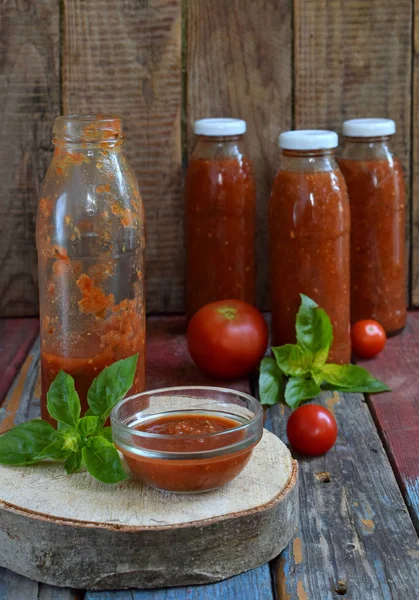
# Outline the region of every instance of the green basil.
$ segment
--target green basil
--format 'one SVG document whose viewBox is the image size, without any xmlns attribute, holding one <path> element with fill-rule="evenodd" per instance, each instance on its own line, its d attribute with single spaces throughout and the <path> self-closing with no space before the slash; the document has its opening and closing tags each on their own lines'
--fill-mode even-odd
<svg viewBox="0 0 419 600">
<path fill-rule="evenodd" d="M 294 409 L 298 407 L 303 401 L 316 397 L 321 391 L 320 387 L 312 380 L 308 379 L 303 379 L 299 377 L 290 377 L 286 385 L 285 392 L 285 401 L 287 405 Z"/>
<path fill-rule="evenodd" d="M 114 445 L 102 437 L 90 437 L 83 448 L 82 453 L 83 461 L 88 471 L 97 479 L 105 483 L 116 483 L 124 480 L 128 477 L 122 465 L 119 454 Z"/>
<path fill-rule="evenodd" d="M 313 355 L 311 351 L 300 346 L 291 344 L 287 344 L 279 347 L 273 347 L 272 350 L 277 364 L 284 374 L 291 376 L 300 376 L 305 375 L 309 372 L 313 362 Z"/>
<path fill-rule="evenodd" d="M 133 385 L 136 369 L 138 354 L 116 362 L 110 366 L 105 368 L 94 380 L 88 392 L 87 400 L 90 407 L 89 413 L 98 416 L 101 423 L 105 422 L 113 408 L 126 394 Z"/>
<path fill-rule="evenodd" d="M 60 371 L 47 392 L 47 408 L 49 413 L 57 422 L 57 431 L 48 422 L 38 419 L 17 426 L 0 436 L 0 464 L 21 465 L 29 465 L 44 460 L 65 461 L 64 466 L 68 474 L 79 471 L 83 463 L 93 476 L 105 483 L 115 483 L 126 479 L 127 475 L 122 465 L 119 454 L 113 442 L 111 427 L 102 427 L 114 405 L 122 399 L 134 382 L 138 354 L 105 368 L 94 381 L 88 393 L 90 407 L 84 417 L 80 418 L 81 407 L 72 376 Z"/>
<path fill-rule="evenodd" d="M 62 461 L 66 460 L 69 455 L 70 451 L 63 447 L 63 439 L 59 439 L 45 447 L 35 458 L 37 462 L 42 460 L 49 459 L 57 461 Z"/>
<path fill-rule="evenodd" d="M 283 374 L 276 362 L 273 358 L 267 357 L 262 360 L 260 367 L 259 381 L 260 401 L 263 405 L 273 405 L 278 402 L 282 391 Z"/>
<path fill-rule="evenodd" d="M 312 300 L 303 294 L 300 294 L 302 301 L 297 315 L 296 324 L 296 336 L 298 345 L 302 348 L 311 352 L 313 356 L 313 366 L 321 366 L 326 362 L 333 339 L 333 330 L 331 322 L 325 311 L 321 308 Z"/>
<path fill-rule="evenodd" d="M 323 389 L 331 389 L 345 392 L 375 393 L 379 392 L 390 391 L 390 388 L 386 384 L 375 378 L 364 368 L 356 365 L 346 364 L 348 365 L 326 364 L 321 368 L 321 372 L 324 382 L 322 386 Z"/>
<path fill-rule="evenodd" d="M 69 452 L 73 452 L 77 451 L 77 450 L 80 445 L 81 439 L 80 435 L 76 429 L 69 429 L 59 433 L 62 435 L 63 443 L 63 448 Z"/>
<path fill-rule="evenodd" d="M 68 474 L 72 474 L 78 472 L 81 466 L 82 460 L 82 451 L 83 450 L 79 449 L 75 452 L 72 452 L 66 461 L 64 466 L 67 473 Z"/>
<path fill-rule="evenodd" d="M 307 296 L 301 293 L 301 303 L 296 320 L 296 334 L 297 344 L 289 344 L 272 348 L 275 359 L 262 359 L 259 382 L 261 403 L 271 405 L 276 403 L 281 398 L 279 381 L 283 374 L 289 377 L 285 390 L 285 401 L 290 407 L 295 408 L 301 403 L 315 397 L 323 390 L 333 390 L 344 392 L 376 393 L 390 390 L 386 384 L 374 378 L 366 369 L 353 365 L 346 365 L 326 364 L 329 352 L 333 339 L 333 330 L 331 322 L 326 312 Z"/>
<path fill-rule="evenodd" d="M 85 416 L 79 420 L 78 425 L 78 431 L 81 436 L 86 437 L 95 434 L 97 430 L 99 421 L 99 416 Z"/>
<path fill-rule="evenodd" d="M 79 397 L 75 389 L 73 378 L 61 370 L 52 383 L 47 394 L 47 408 L 49 413 L 58 423 L 62 423 L 67 427 L 76 427 L 80 417 L 81 407 Z"/>
<path fill-rule="evenodd" d="M 98 430 L 97 435 L 104 438 L 110 442 L 113 443 L 113 440 L 112 429 L 109 425 L 108 427 L 104 427 Z"/>
<path fill-rule="evenodd" d="M 28 465 L 38 462 L 37 456 L 46 448 L 58 440 L 59 440 L 59 434 L 48 422 L 36 419 L 19 425 L 0 436 L 0 463 L 11 465 Z"/>
</svg>

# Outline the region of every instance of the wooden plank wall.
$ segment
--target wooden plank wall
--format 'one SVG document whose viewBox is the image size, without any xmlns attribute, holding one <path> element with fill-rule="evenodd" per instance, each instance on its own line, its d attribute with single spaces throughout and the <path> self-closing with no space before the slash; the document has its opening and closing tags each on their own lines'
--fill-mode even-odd
<svg viewBox="0 0 419 600">
<path fill-rule="evenodd" d="M 40 184 L 49 159 L 52 121 L 59 112 L 118 112 L 123 116 L 128 138 L 126 151 L 140 181 L 147 212 L 147 283 L 148 309 L 152 312 L 175 312 L 183 310 L 183 221 L 182 168 L 192 144 L 191 127 L 194 119 L 206 116 L 236 116 L 248 120 L 247 145 L 255 166 L 258 188 L 258 222 L 259 306 L 268 308 L 266 245 L 267 207 L 270 187 L 278 163 L 277 136 L 281 130 L 293 127 L 325 127 L 339 129 L 342 119 L 363 116 L 388 116 L 397 120 L 398 132 L 395 146 L 406 170 L 406 184 L 413 190 L 409 236 L 412 242 L 411 287 L 413 304 L 419 305 L 419 141 L 414 108 L 419 92 L 418 59 L 418 0 L 399 0 L 397 4 L 380 0 L 192 0 L 9 0 L 0 4 L 0 123 L 2 138 L 0 153 L 0 316 L 36 315 L 37 311 L 35 228 L 34 214 Z"/>
<path fill-rule="evenodd" d="M 9 0 L 0 4 L 0 238 L 0 316 L 36 315 L 38 305 L 36 252 L 35 247 L 35 215 L 40 185 L 50 159 L 51 126 L 54 116 L 60 113 L 59 42 L 59 5 L 57 0 L 35 0 L 31 1 Z"/>
</svg>

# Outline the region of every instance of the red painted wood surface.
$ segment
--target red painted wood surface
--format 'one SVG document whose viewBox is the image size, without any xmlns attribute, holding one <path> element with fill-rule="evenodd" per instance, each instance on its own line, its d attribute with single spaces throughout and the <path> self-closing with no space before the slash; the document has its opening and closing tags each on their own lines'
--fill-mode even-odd
<svg viewBox="0 0 419 600">
<path fill-rule="evenodd" d="M 374 359 L 356 361 L 361 365 L 368 369 L 373 375 L 385 381 L 393 391 L 384 394 L 372 395 L 368 398 L 369 405 L 383 439 L 397 477 L 404 492 L 414 523 L 419 529 L 419 312 L 409 312 L 407 325 L 404 331 L 397 336 L 387 340 L 386 346 L 382 353 Z"/>
<path fill-rule="evenodd" d="M 188 385 L 208 385 L 232 388 L 246 392 L 251 391 L 248 380 L 225 381 L 213 378 L 199 371 L 189 354 L 185 335 L 187 327 L 187 319 L 181 315 L 168 317 L 149 317 L 147 321 L 147 389 L 154 389 L 160 387 Z"/>
<path fill-rule="evenodd" d="M 38 319 L 34 318 L 6 318 L 0 320 L 0 403 L 1 403 L 14 378 L 19 370 L 24 360 L 38 333 L 39 327 Z"/>
<path fill-rule="evenodd" d="M 341 577 L 346 576 L 353 592 L 356 587 L 365 591 L 364 578 L 371 579 L 371 573 L 377 573 L 384 590 L 390 594 L 387 585 L 411 588 L 412 565 L 406 561 L 386 557 L 387 564 L 394 565 L 387 574 L 380 562 L 381 550 L 390 555 L 402 539 L 405 546 L 411 538 L 411 523 L 382 449 L 377 445 L 376 432 L 369 417 L 360 415 L 360 409 L 366 409 L 360 395 L 349 395 L 336 407 L 337 398 L 333 396 L 325 402 L 329 408 L 342 411 L 340 423 L 340 441 L 328 455 L 316 459 L 318 463 L 302 460 L 302 518 L 300 531 L 291 547 L 282 554 L 277 565 L 277 598 L 305 597 L 317 599 L 320 589 L 324 596 L 338 585 Z M 406 472 L 416 474 L 417 450 L 417 402 L 415 397 L 419 367 L 415 365 L 415 353 L 419 357 L 414 337 L 419 331 L 419 315 L 411 315 L 408 328 L 402 337 L 391 340 L 380 359 L 367 362 L 368 368 L 393 386 L 393 393 L 372 397 L 371 405 L 406 491 L 412 508 L 414 498 Z M 185 336 L 186 320 L 180 317 L 153 317 L 148 320 L 147 366 L 148 388 L 181 384 L 224 385 L 250 391 L 246 380 L 233 383 L 213 380 L 197 370 L 189 356 Z M 116 600 L 131 597 L 140 600 L 150 597 L 160 600 L 171 598 L 205 600 L 210 597 L 226 600 L 272 600 L 272 589 L 269 583 L 269 565 L 217 585 L 163 590 L 144 591 L 87 593 L 88 600 Z M 39 344 L 37 340 L 31 347 L 0 408 L 0 430 L 39 415 L 40 382 L 39 373 Z M 13 575 L 13 588 L 7 573 L 1 572 L 0 577 L 0 600 L 33 598 L 23 594 L 28 581 Z M 283 405 L 271 410 L 267 424 L 283 437 L 286 419 Z M 351 541 L 361 536 L 363 552 L 356 558 L 351 554 L 355 548 Z M 322 478 L 312 480 L 312 471 L 321 475 L 326 470 L 331 479 L 326 490 Z M 378 504 L 374 511 L 375 536 L 371 536 L 372 518 L 368 507 Z M 363 470 L 363 459 L 368 476 L 366 481 L 356 473 Z M 50 588 L 47 593 L 58 599 L 58 588 Z M 382 598 L 378 587 L 370 598 Z M 32 581 L 35 597 L 40 588 Z M 395 540 L 396 533 L 399 541 L 395 544 L 389 543 L 389 539 Z"/>
</svg>

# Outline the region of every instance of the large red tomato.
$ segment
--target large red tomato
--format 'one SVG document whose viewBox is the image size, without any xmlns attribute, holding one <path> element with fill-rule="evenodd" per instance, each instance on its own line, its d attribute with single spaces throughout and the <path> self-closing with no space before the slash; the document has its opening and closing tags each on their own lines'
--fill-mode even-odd
<svg viewBox="0 0 419 600">
<path fill-rule="evenodd" d="M 319 405 L 313 404 L 306 404 L 296 409 L 291 415 L 287 423 L 286 431 L 288 439 L 292 447 L 298 452 L 303 454 L 315 456 L 323 454 L 332 448 L 337 438 L 337 425 L 334 417 L 331 412 Z"/>
<path fill-rule="evenodd" d="M 265 352 L 268 344 L 268 328 L 261 313 L 254 307 L 240 300 L 224 300 L 211 303 L 201 308 L 190 320 L 187 335 L 188 346 L 191 356 L 197 365 L 205 372 L 215 377 L 229 379 L 243 377 L 257 367 Z"/>
<path fill-rule="evenodd" d="M 379 354 L 383 349 L 386 343 L 386 334 L 384 329 L 381 324 L 374 320 L 361 320 L 354 324 L 351 329 L 351 333 L 352 349 L 355 355 L 362 358 L 371 358 Z"/>
</svg>

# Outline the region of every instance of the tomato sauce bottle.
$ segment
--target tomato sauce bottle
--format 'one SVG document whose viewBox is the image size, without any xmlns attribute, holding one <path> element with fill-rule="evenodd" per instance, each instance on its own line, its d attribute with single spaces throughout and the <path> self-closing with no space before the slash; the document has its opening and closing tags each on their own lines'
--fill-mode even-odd
<svg viewBox="0 0 419 600">
<path fill-rule="evenodd" d="M 363 319 L 375 319 L 382 325 L 388 335 L 395 334 L 403 329 L 406 323 L 406 288 L 405 216 L 406 206 L 405 188 L 401 164 L 391 151 L 390 140 L 396 130 L 395 122 L 389 119 L 356 119 L 343 122 L 344 143 L 340 158 L 338 160 L 347 184 L 351 208 L 351 319 L 353 323 Z"/>
<path fill-rule="evenodd" d="M 332 321 L 334 337 L 328 361 L 339 363 L 350 362 L 350 276 L 349 253 L 350 225 L 349 204 L 345 182 L 334 157 L 334 149 L 338 144 L 338 136 L 335 132 L 318 130 L 287 131 L 280 135 L 281 163 L 271 193 L 269 209 L 270 265 L 270 282 L 273 346 L 296 342 L 295 327 L 296 316 L 301 301 L 300 294 L 304 293 L 318 303 L 327 313 Z"/>
<path fill-rule="evenodd" d="M 120 359 L 139 353 L 137 368 L 131 393 L 144 391 L 145 365 L 144 240 L 144 210 L 136 179 L 122 152 L 122 128 L 120 117 L 103 115 L 91 116 L 74 115 L 56 117 L 53 127 L 55 151 L 42 186 L 37 217 L 37 243 L 39 270 L 41 339 L 41 367 L 42 385 L 41 410 L 43 418 L 48 418 L 46 407 L 46 395 L 50 385 L 60 369 L 73 376 L 82 405 L 82 413 L 87 409 L 87 392 L 94 378 L 107 366 Z"/>
<path fill-rule="evenodd" d="M 238 299 L 253 304 L 255 300 L 255 216 L 256 206 L 255 185 L 251 165 L 244 148 L 243 138 L 247 124 L 241 119 L 201 119 L 195 122 L 196 144 L 190 158 L 185 182 L 186 274 L 186 304 L 188 315 L 192 315 L 208 302 L 227 299 Z"/>
</svg>

